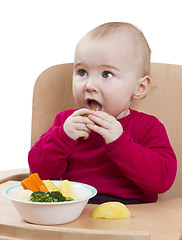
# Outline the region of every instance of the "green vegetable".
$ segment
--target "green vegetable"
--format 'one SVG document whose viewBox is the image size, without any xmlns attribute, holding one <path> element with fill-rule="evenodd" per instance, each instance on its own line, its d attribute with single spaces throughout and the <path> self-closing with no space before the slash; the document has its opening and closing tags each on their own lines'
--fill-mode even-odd
<svg viewBox="0 0 182 240">
<path fill-rule="evenodd" d="M 85 117 L 88 117 L 89 114 L 84 114 L 81 116 Z M 96 111 L 93 109 L 91 109 L 91 111 Z"/>
<path fill-rule="evenodd" d="M 81 116 L 85 117 L 88 117 L 88 114 L 84 114 Z"/>
<path fill-rule="evenodd" d="M 40 191 L 36 191 L 32 193 L 30 197 L 30 201 L 33 202 L 57 202 L 70 201 L 74 199 L 68 199 L 63 196 L 59 191 L 45 192 Z"/>
</svg>

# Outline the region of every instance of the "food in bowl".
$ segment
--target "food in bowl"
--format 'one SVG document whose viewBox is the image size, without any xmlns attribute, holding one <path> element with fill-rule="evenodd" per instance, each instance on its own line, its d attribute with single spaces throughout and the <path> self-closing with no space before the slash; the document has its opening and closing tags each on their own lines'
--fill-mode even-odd
<svg viewBox="0 0 182 240">
<path fill-rule="evenodd" d="M 93 187 L 89 185 L 81 183 L 75 182 L 69 182 L 72 190 L 75 195 L 75 199 L 70 201 L 56 202 L 34 202 L 21 200 L 17 199 L 18 194 L 22 191 L 27 190 L 23 188 L 21 183 L 16 184 L 8 187 L 3 191 L 3 195 L 9 199 L 10 199 L 13 204 L 18 212 L 25 221 L 36 224 L 49 225 L 64 224 L 73 221 L 78 218 L 84 209 L 89 199 L 93 197 L 97 194 L 97 190 Z M 54 184 L 60 189 L 61 183 L 64 181 L 60 181 L 50 181 Z"/>
<path fill-rule="evenodd" d="M 18 200 L 25 201 L 29 201 L 31 196 L 33 192 L 31 190 L 27 189 L 25 190 L 21 190 L 18 194 L 16 198 Z"/>
<path fill-rule="evenodd" d="M 51 180 L 44 180 L 42 181 L 37 173 L 33 173 L 35 174 L 32 174 L 27 178 L 21 181 L 22 186 L 25 190 L 21 190 L 17 197 L 18 200 L 34 202 L 59 202 L 76 200 L 75 195 L 73 191 L 69 181 L 67 180 L 63 180 L 60 187 L 56 186 Z"/>
</svg>

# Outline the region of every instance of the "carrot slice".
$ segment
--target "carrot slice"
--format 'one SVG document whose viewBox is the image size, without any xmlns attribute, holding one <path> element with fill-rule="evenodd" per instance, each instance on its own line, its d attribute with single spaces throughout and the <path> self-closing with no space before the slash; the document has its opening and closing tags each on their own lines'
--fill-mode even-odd
<svg viewBox="0 0 182 240">
<path fill-rule="evenodd" d="M 38 186 L 42 185 L 42 182 L 38 174 L 39 173 L 36 173 L 32 174 L 28 177 L 30 178 L 34 180 L 34 181 L 37 185 Z"/>
<path fill-rule="evenodd" d="M 49 190 L 47 188 L 40 178 L 38 174 L 39 173 L 35 173 L 33 174 L 32 174 L 28 177 L 31 179 L 35 182 L 38 187 L 40 191 L 46 192 Z"/>
<path fill-rule="evenodd" d="M 23 180 L 23 184 L 24 184 L 26 188 L 34 192 L 35 191 L 39 191 L 39 189 L 36 184 L 34 184 L 33 180 L 32 182 L 30 178 L 27 178 Z"/>
<path fill-rule="evenodd" d="M 39 186 L 40 191 L 44 192 L 48 192 L 48 191 L 47 187 L 43 184 L 44 185 Z"/>
<path fill-rule="evenodd" d="M 39 191 L 48 192 L 48 189 L 47 188 L 40 178 L 38 174 L 39 173 L 35 173 L 33 174 L 32 174 L 27 178 L 22 181 L 21 182 L 22 185 L 24 189 L 28 189 L 34 192 L 35 191 Z"/>
<path fill-rule="evenodd" d="M 25 191 L 27 188 L 25 184 L 24 185 L 24 180 L 22 180 L 21 183 Z"/>
</svg>

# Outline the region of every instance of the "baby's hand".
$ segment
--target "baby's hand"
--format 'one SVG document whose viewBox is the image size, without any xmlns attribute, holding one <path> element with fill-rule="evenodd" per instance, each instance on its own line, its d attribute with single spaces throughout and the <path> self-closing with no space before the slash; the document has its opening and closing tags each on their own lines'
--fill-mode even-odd
<svg viewBox="0 0 182 240">
<path fill-rule="evenodd" d="M 84 117 L 84 115 L 90 114 L 91 110 L 84 108 L 76 111 L 70 116 L 67 118 L 63 126 L 63 128 L 65 132 L 68 136 L 74 140 L 76 140 L 81 137 L 82 137 L 85 139 L 87 139 L 91 130 L 85 125 L 88 124 L 93 124 L 93 123 L 88 117 Z"/>
<path fill-rule="evenodd" d="M 104 112 L 100 111 L 93 111 L 95 112 L 91 112 L 88 117 L 93 123 L 88 123 L 87 126 L 89 129 L 94 131 L 102 135 L 105 140 L 106 144 L 112 142 L 118 138 L 123 132 L 123 128 L 121 124 L 116 120 L 116 118 Z"/>
</svg>

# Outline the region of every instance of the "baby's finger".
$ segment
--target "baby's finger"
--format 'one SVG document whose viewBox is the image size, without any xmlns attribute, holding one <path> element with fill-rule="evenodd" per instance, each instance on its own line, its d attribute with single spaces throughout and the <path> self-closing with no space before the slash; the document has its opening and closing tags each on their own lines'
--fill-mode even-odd
<svg viewBox="0 0 182 240">
<path fill-rule="evenodd" d="M 76 139 L 81 138 L 83 138 L 85 141 L 89 136 L 89 132 L 85 131 L 79 131 L 78 130 Z"/>
<path fill-rule="evenodd" d="M 85 125 L 89 123 L 92 124 L 93 124 L 93 121 L 87 117 L 79 116 L 75 116 L 77 117 L 72 117 L 72 124 L 81 124 Z"/>
<path fill-rule="evenodd" d="M 91 130 L 98 133 L 99 134 L 103 136 L 105 135 L 107 130 L 106 129 L 95 124 L 87 124 L 87 127 Z"/>
<path fill-rule="evenodd" d="M 89 115 L 91 111 L 91 110 L 86 108 L 82 108 L 76 111 L 71 115 L 74 117 L 79 116 L 83 116 L 84 114 L 88 114 Z"/>
<path fill-rule="evenodd" d="M 81 116 L 80 118 L 79 118 L 82 123 L 89 124 L 87 123 L 93 124 L 94 122 L 88 117 Z"/>
<path fill-rule="evenodd" d="M 95 123 L 96 124 L 100 126 L 101 126 L 106 129 L 110 129 L 112 124 L 113 124 L 113 120 L 115 120 L 115 118 L 111 116 L 104 114 L 100 113 L 98 114 L 91 114 L 89 115 L 89 119 Z M 104 117 L 105 116 L 107 117 Z"/>
<path fill-rule="evenodd" d="M 105 112 L 101 111 L 93 111 L 88 115 L 92 116 L 90 115 L 95 116 L 96 116 L 103 119 L 104 120 L 105 120 L 112 122 L 114 118 L 115 120 L 116 118 L 109 114 Z"/>
<path fill-rule="evenodd" d="M 80 131 L 85 131 L 89 133 L 90 131 L 91 130 L 87 128 L 86 124 L 80 123 L 75 123 L 73 127 L 73 129 Z"/>
</svg>

